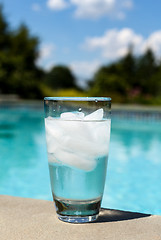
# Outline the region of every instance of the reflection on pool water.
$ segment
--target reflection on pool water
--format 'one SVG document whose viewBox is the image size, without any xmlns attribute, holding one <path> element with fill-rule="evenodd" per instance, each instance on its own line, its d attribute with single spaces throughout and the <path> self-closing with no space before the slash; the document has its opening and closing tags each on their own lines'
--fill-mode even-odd
<svg viewBox="0 0 161 240">
<path fill-rule="evenodd" d="M 161 162 L 160 152 L 161 146 L 161 122 L 147 119 L 148 120 L 130 119 L 127 120 L 123 119 L 113 118 L 112 125 L 109 160 L 108 165 L 106 183 L 102 207 L 124 210 L 135 211 L 146 213 L 157 214 L 161 215 Z M 0 194 L 4 194 L 16 196 L 27 197 L 52 200 L 51 195 L 46 151 L 43 113 L 42 109 L 17 108 L 0 109 Z"/>
</svg>

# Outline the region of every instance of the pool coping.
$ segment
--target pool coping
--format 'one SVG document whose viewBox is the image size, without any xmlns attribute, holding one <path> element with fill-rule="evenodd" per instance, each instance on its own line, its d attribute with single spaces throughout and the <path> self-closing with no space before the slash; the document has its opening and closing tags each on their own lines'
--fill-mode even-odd
<svg viewBox="0 0 161 240">
<path fill-rule="evenodd" d="M 100 217 L 97 222 L 84 224 L 73 224 L 61 222 L 56 215 L 53 202 L 44 200 L 40 200 L 0 195 L 0 225 L 1 239 L 6 240 L 10 239 L 15 240 L 21 239 L 22 240 L 34 240 L 38 239 L 45 240 L 62 240 L 66 239 L 71 240 L 94 240 L 106 239 L 111 240 L 157 240 L 161 239 L 161 216 L 143 214 L 141 213 L 135 213 L 116 210 L 104 209 L 101 210 Z"/>
</svg>

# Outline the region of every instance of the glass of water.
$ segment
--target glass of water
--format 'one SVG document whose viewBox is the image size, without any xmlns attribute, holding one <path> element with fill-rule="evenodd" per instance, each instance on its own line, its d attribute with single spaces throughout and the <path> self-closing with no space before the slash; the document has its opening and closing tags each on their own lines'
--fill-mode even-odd
<svg viewBox="0 0 161 240">
<path fill-rule="evenodd" d="M 75 223 L 81 223 L 95 221 L 98 216 L 104 189 L 106 175 L 108 152 L 110 136 L 111 121 L 110 117 L 111 99 L 102 97 L 45 97 L 44 101 L 45 115 L 45 124 L 48 159 L 52 193 L 59 219 L 63 221 Z"/>
</svg>

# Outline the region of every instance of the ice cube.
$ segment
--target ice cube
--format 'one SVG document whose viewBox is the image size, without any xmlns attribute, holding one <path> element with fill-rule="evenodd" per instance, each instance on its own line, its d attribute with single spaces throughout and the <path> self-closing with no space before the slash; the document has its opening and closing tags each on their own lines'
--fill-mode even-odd
<svg viewBox="0 0 161 240">
<path fill-rule="evenodd" d="M 95 123 L 95 131 L 94 129 L 93 134 L 94 140 L 95 140 L 101 143 L 100 144 L 104 143 L 102 142 L 107 142 L 107 138 L 108 139 L 110 135 L 110 131 L 111 121 L 109 120 L 104 120 L 106 121 L 96 122 Z"/>
<path fill-rule="evenodd" d="M 90 114 L 85 116 L 84 119 L 85 120 L 102 120 L 103 118 L 103 109 L 102 108 L 95 111 Z"/>
<path fill-rule="evenodd" d="M 95 131 L 93 133 L 93 142 L 95 142 L 100 149 L 100 153 L 101 151 L 102 155 L 104 155 L 108 154 L 108 150 L 110 135 L 110 131 L 111 121 L 109 120 L 104 120 L 106 121 L 96 122 Z"/>
<path fill-rule="evenodd" d="M 67 139 L 66 136 L 63 140 L 62 145 L 63 148 L 67 150 L 69 150 L 74 153 L 80 155 L 78 154 L 82 154 L 88 158 L 90 155 L 90 158 L 96 158 L 96 157 L 101 155 L 103 153 L 99 151 L 102 149 L 96 143 L 87 141 L 86 139 L 82 139 L 68 137 Z"/>
<path fill-rule="evenodd" d="M 93 138 L 92 133 L 88 125 L 91 123 L 87 122 L 76 120 L 71 121 L 59 119 L 53 120 L 55 119 L 48 121 L 46 118 L 46 133 L 51 135 L 59 141 L 61 142 L 64 137 L 69 136 L 75 141 L 75 139 L 79 139 L 83 141 L 86 139 L 91 142 Z"/>
<path fill-rule="evenodd" d="M 89 123 L 80 121 L 64 121 L 56 119 L 56 120 L 48 118 L 45 121 L 46 132 L 46 136 L 48 151 L 50 153 L 54 153 L 57 149 L 58 148 L 62 147 L 66 149 L 72 149 L 73 152 L 82 152 L 90 154 L 95 155 L 96 149 L 96 147 L 91 144 L 93 140 L 93 137 L 90 133 L 89 128 Z"/>
<path fill-rule="evenodd" d="M 48 153 L 54 153 L 57 149 L 58 147 L 59 149 L 59 143 L 56 141 L 55 140 L 51 135 L 47 135 L 46 138 L 47 145 L 47 149 Z"/>
<path fill-rule="evenodd" d="M 51 119 L 53 120 L 47 118 L 46 120 L 45 118 L 45 127 L 47 135 L 48 135 L 55 136 L 53 137 L 60 139 L 58 138 L 62 137 L 63 133 L 61 127 L 59 123 L 59 120 L 55 120 Z"/>
<path fill-rule="evenodd" d="M 57 160 L 66 165 L 67 165 L 78 168 L 79 169 L 87 171 L 90 171 L 94 169 L 96 165 L 96 160 L 88 158 L 86 158 L 82 155 L 81 155 L 74 153 L 69 152 L 62 149 L 59 149 L 59 151 L 56 151 L 54 155 Z"/>
<path fill-rule="evenodd" d="M 54 153 L 57 148 L 58 148 L 60 143 L 63 138 L 63 133 L 61 127 L 59 125 L 59 120 L 54 120 L 51 118 L 46 118 L 45 121 L 46 137 L 47 144 L 47 148 L 49 153 Z"/>
<path fill-rule="evenodd" d="M 64 112 L 66 113 L 62 113 L 60 116 L 61 119 L 66 120 L 80 120 L 84 118 L 84 113 L 82 112 Z"/>
<path fill-rule="evenodd" d="M 92 170 L 96 165 L 97 158 L 108 154 L 108 146 L 110 134 L 110 120 L 101 121 L 103 116 L 103 109 L 100 109 L 88 115 L 84 118 L 82 114 L 81 117 L 87 120 L 92 120 L 90 121 L 83 121 L 75 118 L 72 122 L 67 120 L 70 114 L 70 121 L 71 117 L 70 113 L 63 113 L 61 119 L 56 119 L 49 117 L 45 119 L 47 145 L 49 157 L 49 161 L 53 162 L 57 162 L 75 167 L 81 169 L 88 171 Z M 75 114 L 74 112 L 74 117 L 79 117 Z M 100 121 L 92 121 L 100 119 Z M 73 118 L 73 112 L 72 115 Z"/>
</svg>

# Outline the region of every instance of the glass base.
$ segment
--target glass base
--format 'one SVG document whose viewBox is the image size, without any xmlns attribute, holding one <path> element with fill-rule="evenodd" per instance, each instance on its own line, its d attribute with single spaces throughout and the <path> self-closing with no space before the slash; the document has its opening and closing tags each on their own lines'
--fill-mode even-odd
<svg viewBox="0 0 161 240">
<path fill-rule="evenodd" d="M 53 198 L 55 203 L 58 216 L 59 219 L 66 222 L 75 223 L 83 223 L 92 222 L 96 220 L 98 216 L 101 202 L 101 200 L 100 198 L 89 200 L 73 200 Z"/>
<path fill-rule="evenodd" d="M 58 214 L 58 218 L 62 221 L 70 223 L 79 223 L 77 224 L 81 223 L 85 223 L 97 221 L 95 220 L 98 218 L 98 214 L 93 216 L 85 216 L 83 217 L 79 216 L 81 217 L 77 216 L 62 216 Z"/>
</svg>

